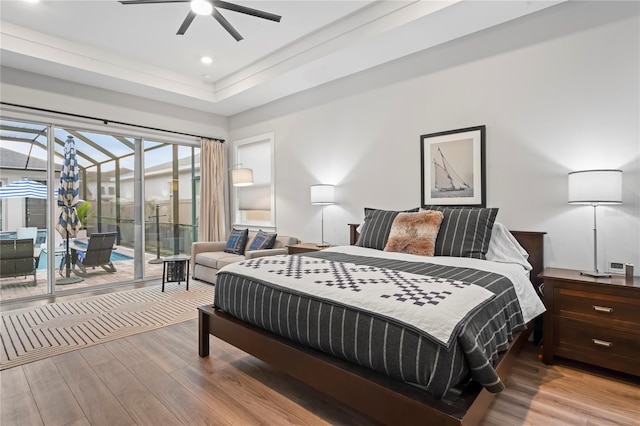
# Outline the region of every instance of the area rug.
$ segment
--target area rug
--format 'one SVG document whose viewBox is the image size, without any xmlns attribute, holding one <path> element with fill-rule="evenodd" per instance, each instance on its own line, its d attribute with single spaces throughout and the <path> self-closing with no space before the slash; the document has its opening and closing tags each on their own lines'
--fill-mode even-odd
<svg viewBox="0 0 640 426">
<path fill-rule="evenodd" d="M 213 286 L 192 281 L 188 292 L 183 284 L 166 286 L 163 294 L 159 285 L 137 289 L 117 292 L 70 301 L 53 303 L 38 307 L 4 312 L 0 315 L 2 320 L 0 331 L 2 350 L 0 357 L 0 370 L 2 370 L 74 350 L 192 319 L 197 317 L 197 307 L 213 303 Z"/>
</svg>

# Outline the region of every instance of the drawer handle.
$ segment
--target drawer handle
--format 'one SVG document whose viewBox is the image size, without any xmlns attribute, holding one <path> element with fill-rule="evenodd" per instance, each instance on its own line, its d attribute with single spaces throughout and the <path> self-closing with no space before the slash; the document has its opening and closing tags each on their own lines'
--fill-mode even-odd
<svg viewBox="0 0 640 426">
<path fill-rule="evenodd" d="M 613 312 L 613 308 L 609 307 L 605 307 L 596 305 L 593 305 L 593 308 L 596 312 L 611 313 Z"/>
<path fill-rule="evenodd" d="M 611 347 L 614 345 L 610 342 L 594 338 L 592 341 L 595 345 L 605 347 Z"/>
</svg>

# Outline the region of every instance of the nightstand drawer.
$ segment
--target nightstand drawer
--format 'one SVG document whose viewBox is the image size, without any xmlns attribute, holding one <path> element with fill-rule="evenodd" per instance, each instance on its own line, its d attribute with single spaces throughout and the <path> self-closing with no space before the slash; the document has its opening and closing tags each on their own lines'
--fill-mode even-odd
<svg viewBox="0 0 640 426">
<path fill-rule="evenodd" d="M 585 320 L 589 318 L 599 322 L 619 322 L 619 325 L 631 328 L 640 329 L 640 300 L 599 293 L 563 288 L 556 288 L 554 310 L 554 314 L 566 316 L 582 316 Z"/>
<path fill-rule="evenodd" d="M 579 271 L 556 268 L 547 268 L 538 276 L 544 280 L 544 299 L 547 310 L 544 317 L 544 328 L 543 363 L 552 364 L 555 356 L 567 358 L 640 376 L 640 307 L 640 278 L 627 283 L 624 277 L 601 278 L 582 275 Z"/>
<path fill-rule="evenodd" d="M 605 357 L 621 357 L 630 359 L 636 363 L 640 362 L 637 355 L 640 354 L 640 335 L 635 331 L 622 331 L 601 326 L 592 323 L 579 321 L 566 318 L 557 317 L 555 320 L 557 328 L 554 333 L 555 338 L 554 345 L 560 349 L 564 348 L 573 350 L 579 352 Z"/>
</svg>

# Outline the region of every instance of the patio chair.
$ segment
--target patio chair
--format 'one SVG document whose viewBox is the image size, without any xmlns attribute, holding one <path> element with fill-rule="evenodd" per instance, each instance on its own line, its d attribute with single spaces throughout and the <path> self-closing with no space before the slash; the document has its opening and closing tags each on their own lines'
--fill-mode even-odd
<svg viewBox="0 0 640 426">
<path fill-rule="evenodd" d="M 38 228 L 36 227 L 18 227 L 16 233 L 16 238 L 19 239 L 23 239 L 30 238 L 32 239 L 32 243 L 35 244 L 37 240 Z"/>
<path fill-rule="evenodd" d="M 7 240 L 0 240 L 0 278 L 33 275 L 33 284 L 37 286 L 36 264 L 34 244 L 32 238 L 23 238 L 25 239 Z M 39 248 L 36 254 L 40 254 Z"/>
<path fill-rule="evenodd" d="M 77 275 L 84 277 L 88 276 L 87 268 L 93 268 L 100 267 L 106 271 L 112 273 L 117 271 L 110 259 L 111 255 L 116 239 L 116 232 L 112 233 L 96 233 L 92 234 L 88 241 L 86 249 L 72 246 L 73 272 Z"/>
</svg>

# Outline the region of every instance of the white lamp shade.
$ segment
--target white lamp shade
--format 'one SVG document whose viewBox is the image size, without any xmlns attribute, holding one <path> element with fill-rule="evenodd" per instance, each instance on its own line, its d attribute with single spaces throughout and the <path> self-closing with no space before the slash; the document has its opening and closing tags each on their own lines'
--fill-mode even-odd
<svg viewBox="0 0 640 426">
<path fill-rule="evenodd" d="M 253 170 L 248 168 L 240 168 L 236 169 L 232 169 L 231 174 L 232 172 L 232 184 L 235 186 L 246 186 L 253 185 Z"/>
<path fill-rule="evenodd" d="M 335 202 L 335 185 L 319 184 L 317 185 L 312 185 L 310 188 L 310 194 L 311 204 L 325 205 L 334 204 Z"/>
<path fill-rule="evenodd" d="M 622 203 L 622 170 L 587 170 L 568 173 L 568 203 L 597 204 L 618 204 Z"/>
</svg>

